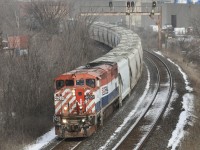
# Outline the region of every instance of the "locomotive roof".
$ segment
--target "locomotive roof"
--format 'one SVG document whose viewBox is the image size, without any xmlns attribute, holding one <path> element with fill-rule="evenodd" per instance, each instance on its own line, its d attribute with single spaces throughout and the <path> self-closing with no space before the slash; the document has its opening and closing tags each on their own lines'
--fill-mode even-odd
<svg viewBox="0 0 200 150">
<path fill-rule="evenodd" d="M 88 74 L 89 75 L 100 78 L 101 75 L 110 70 L 114 67 L 112 66 L 116 66 L 117 68 L 117 64 L 112 62 L 93 62 L 95 63 L 90 63 L 85 66 L 82 66 L 75 69 L 69 72 L 63 74 L 56 78 L 59 78 L 63 76 L 74 75 L 79 75 L 81 76 L 85 74 L 86 75 Z"/>
<path fill-rule="evenodd" d="M 124 56 L 118 55 L 114 55 L 108 54 L 110 55 L 105 55 L 93 61 L 93 63 L 104 62 L 114 62 L 116 63 L 124 60 L 122 59 L 125 59 Z"/>
</svg>

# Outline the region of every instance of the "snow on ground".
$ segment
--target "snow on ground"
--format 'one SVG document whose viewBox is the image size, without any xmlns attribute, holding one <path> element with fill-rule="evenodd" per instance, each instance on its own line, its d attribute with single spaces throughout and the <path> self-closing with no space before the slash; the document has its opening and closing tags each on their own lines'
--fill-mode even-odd
<svg viewBox="0 0 200 150">
<path fill-rule="evenodd" d="M 128 115 L 124 120 L 122 124 L 116 129 L 112 136 L 108 139 L 104 145 L 99 148 L 99 150 L 103 150 L 108 148 L 107 147 L 112 140 L 116 139 L 119 132 L 121 132 L 122 129 L 127 123 L 130 119 L 135 113 L 140 104 L 144 101 L 143 100 L 145 97 L 148 91 L 150 84 L 150 74 L 148 70 L 148 78 L 147 83 L 145 89 L 145 90 L 139 100 L 136 106 Z"/>
<path fill-rule="evenodd" d="M 36 139 L 38 140 L 35 141 L 35 143 L 29 145 L 24 148 L 24 150 L 38 150 L 42 148 L 44 146 L 48 144 L 54 139 L 56 138 L 55 132 L 55 128 L 52 128 L 51 130 L 40 137 Z"/>
<path fill-rule="evenodd" d="M 168 58 L 168 62 L 169 61 L 175 65 L 175 67 L 176 65 L 178 69 L 181 73 L 185 81 L 186 87 L 186 89 L 188 92 L 192 92 L 193 90 L 193 88 L 188 85 L 191 83 L 189 83 L 187 75 L 184 73 L 180 66 L 179 66 Z"/>
<path fill-rule="evenodd" d="M 154 51 L 155 53 L 162 56 L 163 57 L 165 56 L 159 51 Z"/>
<path fill-rule="evenodd" d="M 176 147 L 178 147 L 180 142 L 181 142 L 181 140 L 187 132 L 184 129 L 184 127 L 188 124 L 193 125 L 193 120 L 189 120 L 191 116 L 190 112 L 192 112 L 193 108 L 193 98 L 194 100 L 193 94 L 189 93 L 186 93 L 183 97 L 183 103 L 182 101 L 184 111 L 182 111 L 179 117 L 179 119 L 175 129 L 172 134 L 172 136 L 169 141 L 168 144 L 168 148 L 171 148 L 171 150 L 176 150 Z"/>
<path fill-rule="evenodd" d="M 169 104 L 163 116 L 164 118 L 169 114 L 172 109 L 173 111 L 172 104 L 175 100 L 176 102 L 176 100 L 178 97 L 179 96 L 176 90 L 174 90 L 171 97 Z"/>
<path fill-rule="evenodd" d="M 172 137 L 170 139 L 168 143 L 168 148 L 171 148 L 171 150 L 175 150 L 179 145 L 184 136 L 187 132 L 184 129 L 185 126 L 188 125 L 193 125 L 194 119 L 190 119 L 195 117 L 194 116 L 192 113 L 194 109 L 193 106 L 194 106 L 193 101 L 194 101 L 194 97 L 192 93 L 191 93 L 193 90 L 193 88 L 189 86 L 190 84 L 187 76 L 179 66 L 168 58 L 168 62 L 169 61 L 175 65 L 178 69 L 182 75 L 184 79 L 185 83 L 185 89 L 186 89 L 188 93 L 186 93 L 183 95 L 183 99 L 182 106 L 183 110 L 180 115 L 179 118 L 178 122 L 175 129 L 172 133 Z M 159 52 L 155 52 L 160 55 L 161 53 Z"/>
<path fill-rule="evenodd" d="M 168 58 L 167 60 L 176 66 L 182 75 L 185 81 L 186 87 L 186 89 L 188 92 L 192 92 L 193 90 L 193 88 L 189 86 L 190 84 L 188 80 L 188 77 L 187 76 L 183 71 L 180 66 L 179 66 L 174 62 Z M 155 53 L 161 55 L 163 58 L 164 56 L 162 53 L 158 51 L 159 52 L 154 51 Z"/>
</svg>

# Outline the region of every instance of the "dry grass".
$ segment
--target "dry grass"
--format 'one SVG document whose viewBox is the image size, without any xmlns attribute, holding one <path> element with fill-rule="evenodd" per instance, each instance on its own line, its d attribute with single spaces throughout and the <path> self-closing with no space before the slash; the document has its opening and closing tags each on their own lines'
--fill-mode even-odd
<svg viewBox="0 0 200 150">
<path fill-rule="evenodd" d="M 188 62 L 188 60 L 184 58 L 183 57 L 181 54 L 176 51 L 165 50 L 167 51 L 163 52 L 170 58 L 178 64 L 179 64 L 189 77 L 190 82 L 192 83 L 192 87 L 194 88 L 194 93 L 195 97 L 194 104 L 194 115 L 196 116 L 195 119 L 196 120 L 193 126 L 188 129 L 188 133 L 183 140 L 179 149 L 184 150 L 200 150 L 200 89 L 200 65 L 199 67 L 200 62 L 196 62 L 196 64 L 195 64 Z"/>
</svg>

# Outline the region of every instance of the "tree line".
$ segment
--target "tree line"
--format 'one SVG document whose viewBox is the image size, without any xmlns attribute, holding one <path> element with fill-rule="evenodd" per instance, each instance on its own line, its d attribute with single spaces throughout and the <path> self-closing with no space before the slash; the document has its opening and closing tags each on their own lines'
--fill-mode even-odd
<svg viewBox="0 0 200 150">
<path fill-rule="evenodd" d="M 29 36 L 28 51 L 28 55 L 19 56 L 15 56 L 10 53 L 4 53 L 2 49 L 0 51 L 0 136 L 0 149 L 21 149 L 24 144 L 44 133 L 53 126 L 52 119 L 54 112 L 54 103 L 53 99 L 54 88 L 53 79 L 60 74 L 73 69 L 90 61 L 102 54 L 96 47 L 96 43 L 89 38 L 89 29 L 95 18 L 89 17 L 81 17 L 77 14 L 73 14 L 72 9 L 73 4 L 72 1 L 50 1 L 52 0 L 39 1 L 33 0 L 25 5 L 25 16 L 20 16 L 21 6 L 18 2 L 10 0 L 0 0 L 1 5 L 0 14 L 1 23 L 0 24 L 0 30 L 3 34 L 4 39 L 8 35 L 16 35 L 25 34 Z M 69 17 L 70 12 L 73 16 L 73 19 Z"/>
</svg>

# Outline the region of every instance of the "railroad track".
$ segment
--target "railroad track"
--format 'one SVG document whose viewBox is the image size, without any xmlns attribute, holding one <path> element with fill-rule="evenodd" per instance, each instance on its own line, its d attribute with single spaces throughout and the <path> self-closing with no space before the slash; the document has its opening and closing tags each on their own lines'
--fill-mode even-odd
<svg viewBox="0 0 200 150">
<path fill-rule="evenodd" d="M 41 149 L 42 150 L 73 150 L 78 146 L 79 146 L 84 139 L 82 138 L 69 139 L 65 139 L 55 138 L 55 140 L 54 140 L 46 146 Z"/>
<path fill-rule="evenodd" d="M 149 57 L 145 59 L 147 59 L 153 63 L 157 67 L 158 73 L 158 79 L 159 83 L 156 94 L 155 95 L 150 104 L 147 108 L 140 116 L 134 124 L 130 127 L 128 131 L 115 146 L 113 149 L 141 149 L 147 139 L 157 124 L 160 118 L 164 112 L 169 102 L 171 95 L 173 87 L 173 83 L 170 71 L 166 64 L 157 56 L 155 54 L 145 51 L 145 52 L 148 56 Z"/>
</svg>

